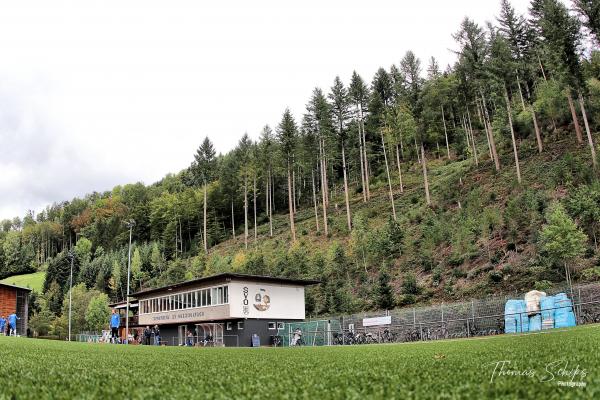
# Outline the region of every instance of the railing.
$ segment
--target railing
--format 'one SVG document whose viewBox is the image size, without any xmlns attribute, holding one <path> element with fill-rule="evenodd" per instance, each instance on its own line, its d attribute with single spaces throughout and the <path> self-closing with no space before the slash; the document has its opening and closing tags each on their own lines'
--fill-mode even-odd
<svg viewBox="0 0 600 400">
<path fill-rule="evenodd" d="M 505 333 L 504 324 L 505 316 L 516 316 L 521 321 L 519 334 L 530 331 L 523 329 L 524 324 L 528 324 L 529 316 L 527 312 L 520 313 L 504 314 L 506 313 L 474 316 L 462 318 L 448 318 L 435 321 L 423 321 L 404 324 L 394 324 L 385 326 L 345 328 L 341 324 L 339 329 L 306 330 L 301 332 L 301 341 L 296 345 L 313 345 L 317 343 L 321 345 L 345 345 L 412 342 L 475 337 L 496 335 Z M 559 306 L 541 309 L 540 312 L 570 309 L 575 313 L 578 325 L 581 325 L 600 322 L 600 300 L 575 303 L 571 306 Z M 288 336 L 288 343 L 293 344 L 295 332 L 289 331 Z M 546 331 L 557 328 L 546 328 L 542 325 L 542 330 Z M 329 320 L 329 326 L 333 325 Z"/>
</svg>

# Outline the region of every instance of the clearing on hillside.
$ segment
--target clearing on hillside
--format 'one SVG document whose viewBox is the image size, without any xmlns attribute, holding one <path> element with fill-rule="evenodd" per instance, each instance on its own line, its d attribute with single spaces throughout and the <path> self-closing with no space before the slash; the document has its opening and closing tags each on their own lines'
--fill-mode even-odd
<svg viewBox="0 0 600 400">
<path fill-rule="evenodd" d="M 42 271 L 28 274 L 17 275 L 6 278 L 0 281 L 2 283 L 24 287 L 29 288 L 41 294 L 46 274 L 46 272 Z"/>
<path fill-rule="evenodd" d="M 308 348 L 200 348 L 106 345 L 0 337 L 2 368 L 0 379 L 1 394 L 7 398 L 142 398 L 173 399 L 207 398 L 218 399 L 256 398 L 269 399 L 287 398 L 320 399 L 468 398 L 541 398 L 545 399 L 596 398 L 600 397 L 600 357 L 600 325 L 589 325 L 575 328 L 524 335 L 507 335 L 485 338 L 399 344 Z"/>
</svg>

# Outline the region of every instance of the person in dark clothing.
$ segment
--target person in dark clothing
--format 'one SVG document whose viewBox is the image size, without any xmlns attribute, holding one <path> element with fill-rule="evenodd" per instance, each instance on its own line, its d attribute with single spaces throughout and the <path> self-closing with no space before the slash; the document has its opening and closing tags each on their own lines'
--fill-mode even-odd
<svg viewBox="0 0 600 400">
<path fill-rule="evenodd" d="M 152 331 L 149 326 L 146 326 L 146 327 L 143 332 L 144 341 L 143 344 L 146 345 L 150 345 L 152 333 Z"/>
<path fill-rule="evenodd" d="M 154 330 L 155 339 L 155 343 L 154 344 L 158 346 L 160 345 L 160 338 L 161 340 L 160 334 L 160 330 L 158 325 L 155 325 Z"/>
</svg>

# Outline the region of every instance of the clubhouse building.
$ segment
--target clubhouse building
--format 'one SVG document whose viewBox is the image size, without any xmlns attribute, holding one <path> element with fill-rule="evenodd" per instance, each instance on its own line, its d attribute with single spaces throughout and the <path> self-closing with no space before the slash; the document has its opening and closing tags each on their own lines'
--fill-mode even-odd
<svg viewBox="0 0 600 400">
<path fill-rule="evenodd" d="M 29 296 L 31 289 L 13 285 L 2 283 L 0 283 L 0 316 L 8 317 L 10 314 L 14 313 L 20 318 L 17 321 L 17 334 L 23 336 L 27 335 L 28 321 L 28 312 Z"/>
<path fill-rule="evenodd" d="M 232 273 L 224 273 L 153 289 L 143 290 L 131 295 L 136 300 L 130 301 L 130 309 L 138 312 L 130 326 L 139 332 L 147 326 L 152 327 L 159 325 L 161 344 L 172 345 L 186 345 L 190 339 L 195 343 L 209 337 L 215 345 L 234 346 L 251 346 L 259 340 L 261 345 L 271 345 L 276 336 L 287 334 L 286 323 L 305 320 L 305 287 L 319 283 L 318 281 L 260 276 Z M 124 304 L 120 303 L 117 308 L 122 309 Z"/>
</svg>

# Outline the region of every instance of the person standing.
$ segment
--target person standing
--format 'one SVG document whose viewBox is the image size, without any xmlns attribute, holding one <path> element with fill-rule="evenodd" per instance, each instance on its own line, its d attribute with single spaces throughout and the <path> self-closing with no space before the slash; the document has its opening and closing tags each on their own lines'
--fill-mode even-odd
<svg viewBox="0 0 600 400">
<path fill-rule="evenodd" d="M 160 346 L 160 338 L 161 340 L 160 334 L 160 330 L 158 325 L 155 325 L 154 329 L 155 339 L 155 345 Z"/>
<path fill-rule="evenodd" d="M 144 339 L 144 345 L 150 345 L 150 343 L 152 332 L 149 326 L 146 326 L 143 333 Z"/>
<path fill-rule="evenodd" d="M 118 331 L 120 326 L 120 315 L 115 311 L 117 310 L 113 309 L 110 321 L 111 338 L 111 342 L 113 343 L 117 343 L 119 335 Z"/>
<path fill-rule="evenodd" d="M 5 333 L 6 325 L 7 321 L 4 315 L 1 315 L 0 318 L 0 335 L 5 335 Z"/>
<path fill-rule="evenodd" d="M 20 319 L 14 312 L 8 316 L 8 322 L 10 330 L 10 336 L 15 336 L 17 335 L 17 331 L 16 327 L 17 321 Z"/>
</svg>

